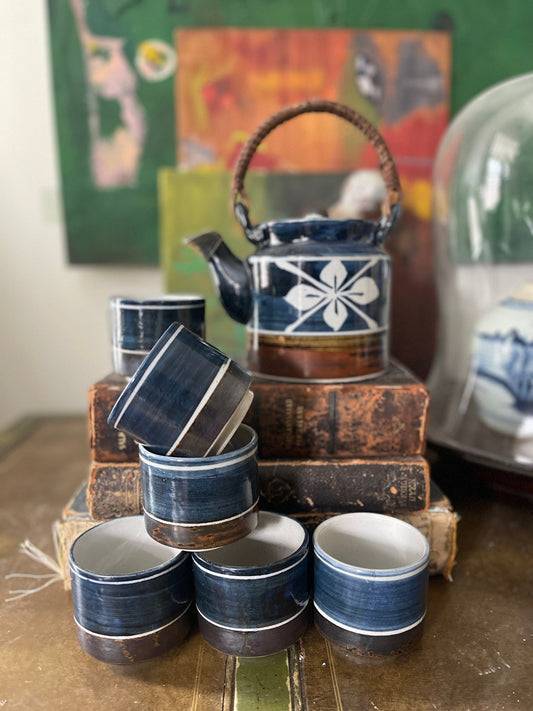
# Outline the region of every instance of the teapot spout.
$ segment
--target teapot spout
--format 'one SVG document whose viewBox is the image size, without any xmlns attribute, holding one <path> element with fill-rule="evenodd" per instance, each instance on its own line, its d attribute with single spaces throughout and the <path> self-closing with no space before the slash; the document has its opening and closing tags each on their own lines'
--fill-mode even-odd
<svg viewBox="0 0 533 711">
<path fill-rule="evenodd" d="M 251 277 L 246 263 L 235 256 L 224 242 L 220 234 L 216 232 L 208 232 L 186 239 L 185 242 L 198 252 L 208 262 L 221 303 L 228 315 L 239 323 L 247 323 L 250 319 L 252 308 L 252 300 Z"/>
</svg>

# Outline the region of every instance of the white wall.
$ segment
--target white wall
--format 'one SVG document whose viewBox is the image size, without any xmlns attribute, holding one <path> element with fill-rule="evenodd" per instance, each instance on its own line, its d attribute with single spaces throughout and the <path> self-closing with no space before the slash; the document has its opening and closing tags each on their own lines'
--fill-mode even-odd
<svg viewBox="0 0 533 711">
<path fill-rule="evenodd" d="M 107 302 L 110 295 L 137 295 L 159 293 L 162 288 L 162 272 L 156 268 L 120 268 L 71 266 L 67 263 L 65 237 L 60 207 L 60 183 L 57 164 L 46 2 L 42 0 L 0 0 L 0 7 L 0 330 L 1 359 L 0 394 L 0 429 L 29 414 L 86 413 L 87 391 L 91 384 L 112 370 L 108 335 Z"/>
</svg>

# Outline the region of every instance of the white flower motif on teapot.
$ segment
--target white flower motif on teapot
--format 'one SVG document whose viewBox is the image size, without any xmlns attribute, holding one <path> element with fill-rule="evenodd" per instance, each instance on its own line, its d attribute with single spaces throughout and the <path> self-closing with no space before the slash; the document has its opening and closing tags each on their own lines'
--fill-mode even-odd
<svg viewBox="0 0 533 711">
<path fill-rule="evenodd" d="M 370 262 L 361 269 L 354 275 L 350 277 L 346 268 L 340 259 L 332 259 L 320 272 L 319 281 L 300 270 L 297 270 L 303 281 L 292 288 L 284 298 L 290 304 L 302 314 L 299 318 L 286 328 L 286 332 L 292 332 L 302 323 L 319 309 L 324 308 L 323 317 L 326 324 L 334 331 L 338 331 L 343 325 L 348 317 L 350 309 L 358 314 L 366 323 L 369 329 L 378 329 L 378 324 L 359 307 L 368 304 L 379 298 L 379 289 L 374 279 L 370 277 L 361 275 L 370 267 Z M 289 263 L 278 262 L 277 267 L 294 272 L 294 267 Z"/>
<path fill-rule="evenodd" d="M 374 333 L 387 328 L 389 311 L 388 276 L 390 267 L 388 256 L 379 254 L 354 256 L 333 256 L 329 259 L 315 256 L 264 258 L 256 255 L 250 258 L 254 287 L 252 291 L 254 307 L 249 329 L 261 333 L 274 333 L 290 335 L 352 335 L 362 333 Z"/>
</svg>

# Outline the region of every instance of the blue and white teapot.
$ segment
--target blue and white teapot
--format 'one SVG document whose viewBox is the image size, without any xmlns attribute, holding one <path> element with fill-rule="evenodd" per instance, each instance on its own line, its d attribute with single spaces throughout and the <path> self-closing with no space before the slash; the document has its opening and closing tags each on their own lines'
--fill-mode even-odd
<svg viewBox="0 0 533 711">
<path fill-rule="evenodd" d="M 389 341 L 390 259 L 382 246 L 400 212 L 401 193 L 398 175 L 388 148 L 377 130 L 362 116 L 348 107 L 326 100 L 311 100 L 279 111 L 262 124 L 243 147 L 235 168 L 232 187 L 233 208 L 248 240 L 258 248 L 246 261 L 239 260 L 227 247 L 218 233 L 208 232 L 187 240 L 210 264 L 222 304 L 232 318 L 248 327 L 248 366 L 252 371 L 272 376 L 312 380 L 349 380 L 370 377 L 384 371 L 388 364 Z M 262 140 L 277 126 L 308 111 L 332 113 L 350 122 L 370 140 L 378 155 L 386 192 L 380 220 L 353 219 L 341 220 L 315 215 L 300 219 L 252 224 L 249 217 L 248 199 L 244 189 L 244 178 L 252 157 Z"/>
</svg>

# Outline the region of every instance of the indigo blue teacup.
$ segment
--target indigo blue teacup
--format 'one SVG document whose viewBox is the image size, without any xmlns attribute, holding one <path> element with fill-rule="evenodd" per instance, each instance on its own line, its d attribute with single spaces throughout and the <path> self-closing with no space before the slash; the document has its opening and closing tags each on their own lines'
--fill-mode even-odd
<svg viewBox="0 0 533 711">
<path fill-rule="evenodd" d="M 257 435 L 249 426 L 241 424 L 222 453 L 205 457 L 179 457 L 163 455 L 145 445 L 139 445 L 145 524 L 149 534 L 163 544 L 189 550 L 204 550 L 228 544 L 250 533 L 257 524 L 258 498 Z"/>
<path fill-rule="evenodd" d="M 110 310 L 113 365 L 114 372 L 127 376 L 132 376 L 148 353 L 170 325 L 175 322 L 180 322 L 194 333 L 203 338 L 205 334 L 205 298 L 199 295 L 189 294 L 173 294 L 146 298 L 112 297 L 109 303 Z"/>
<path fill-rule="evenodd" d="M 155 447 L 167 454 L 181 454 L 189 456 L 205 456 L 222 450 L 246 414 L 253 396 L 249 389 L 251 375 L 227 356 L 179 323 L 173 323 L 165 332 L 151 350 L 126 386 L 109 415 L 108 422 L 141 443 Z"/>
<path fill-rule="evenodd" d="M 227 654 L 250 657 L 266 655 L 281 651 L 297 641 L 305 631 L 308 621 L 309 581 L 308 558 L 309 540 L 305 529 L 293 519 L 273 513 L 261 511 L 256 529 L 249 535 L 232 544 L 212 551 L 192 554 L 199 628 L 205 640 L 215 648 Z"/>
<path fill-rule="evenodd" d="M 101 523 L 81 534 L 71 546 L 69 558 L 71 574 L 74 615 L 78 640 L 83 650 L 102 661 L 120 664 L 146 660 L 155 657 L 181 642 L 186 636 L 194 619 L 192 603 L 193 594 L 190 554 L 161 545 L 146 534 L 142 516 L 130 516 Z"/>
<path fill-rule="evenodd" d="M 316 528 L 314 535 L 314 605 L 315 625 L 326 638 L 361 655 L 390 655 L 407 651 L 421 635 L 426 610 L 429 545 L 423 534 L 410 524 L 385 515 L 360 512 L 339 515 L 325 521 Z"/>
</svg>

